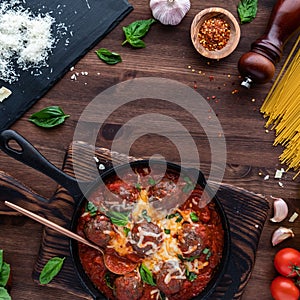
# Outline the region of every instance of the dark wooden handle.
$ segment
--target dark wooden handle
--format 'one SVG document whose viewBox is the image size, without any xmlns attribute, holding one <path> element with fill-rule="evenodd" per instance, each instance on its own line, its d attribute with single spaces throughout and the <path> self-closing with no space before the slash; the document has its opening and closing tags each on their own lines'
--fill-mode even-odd
<svg viewBox="0 0 300 300">
<path fill-rule="evenodd" d="M 1 210 L 5 211 L 9 214 L 14 214 L 11 209 L 4 205 L 4 201 L 9 201 L 14 203 L 22 201 L 26 207 L 30 207 L 31 211 L 39 212 L 44 211 L 43 206 L 47 212 L 49 205 L 49 200 L 38 194 L 28 187 L 10 175 L 0 170 L 0 202 Z"/>
</svg>

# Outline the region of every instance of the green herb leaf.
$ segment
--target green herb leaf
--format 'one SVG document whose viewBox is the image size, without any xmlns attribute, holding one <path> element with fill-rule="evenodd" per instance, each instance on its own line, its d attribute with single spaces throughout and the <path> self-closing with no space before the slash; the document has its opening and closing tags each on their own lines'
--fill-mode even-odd
<svg viewBox="0 0 300 300">
<path fill-rule="evenodd" d="M 152 286 L 156 286 L 156 282 L 155 284 L 153 276 L 150 270 L 143 264 L 141 264 L 139 270 L 142 281 Z"/>
<path fill-rule="evenodd" d="M 39 279 L 40 283 L 43 284 L 47 284 L 52 281 L 54 277 L 58 274 L 62 267 L 65 259 L 66 258 L 54 257 L 50 259 L 43 268 L 40 274 Z"/>
<path fill-rule="evenodd" d="M 181 254 L 178 254 L 177 256 L 181 261 L 185 261 L 192 262 L 196 259 L 200 257 L 198 256 L 193 256 L 184 258 Z"/>
<path fill-rule="evenodd" d="M 10 273 L 10 265 L 8 263 L 4 262 L 3 261 L 1 270 L 0 275 L 0 285 L 1 287 L 5 287 L 9 279 Z M 1 300 L 1 296 L 0 298 Z"/>
<path fill-rule="evenodd" d="M 198 222 L 199 220 L 199 218 L 195 212 L 191 212 L 190 215 L 191 220 L 194 222 Z"/>
<path fill-rule="evenodd" d="M 135 187 L 137 190 L 141 191 L 142 187 L 141 183 L 137 183 L 136 182 Z"/>
<path fill-rule="evenodd" d="M 92 202 L 88 201 L 86 204 L 85 209 L 85 211 L 90 213 L 91 216 L 95 216 L 96 215 L 98 210 L 97 208 Z"/>
<path fill-rule="evenodd" d="M 11 297 L 6 289 L 7 288 L 1 287 L 0 288 L 0 299 L 3 300 L 11 300 Z"/>
<path fill-rule="evenodd" d="M 166 218 L 167 219 L 171 219 L 175 217 L 177 215 L 175 214 L 169 214 L 171 215 L 167 215 Z"/>
<path fill-rule="evenodd" d="M 3 259 L 3 251 L 4 250 L 0 249 L 0 273 L 2 269 Z"/>
<path fill-rule="evenodd" d="M 190 270 L 186 269 L 186 276 L 188 280 L 192 282 L 193 281 L 197 278 L 197 274 L 194 273 L 189 271 Z"/>
<path fill-rule="evenodd" d="M 104 280 L 106 284 L 110 289 L 114 289 L 114 288 L 111 281 L 110 275 L 111 274 L 107 272 L 104 277 Z"/>
<path fill-rule="evenodd" d="M 208 260 L 212 254 L 209 248 L 204 248 L 206 249 L 203 249 L 202 253 L 206 255 L 206 260 Z"/>
<path fill-rule="evenodd" d="M 124 227 L 123 230 L 125 234 L 126 238 L 127 237 L 129 232 L 130 232 L 130 229 L 128 227 Z"/>
<path fill-rule="evenodd" d="M 123 61 L 122 60 L 121 56 L 118 53 L 112 52 L 105 48 L 101 48 L 97 50 L 96 49 L 96 53 L 99 58 L 106 63 L 112 65 L 116 64 Z"/>
<path fill-rule="evenodd" d="M 184 177 L 184 180 L 186 183 L 183 188 L 182 191 L 187 194 L 188 193 L 192 191 L 195 187 L 195 185 L 191 180 L 189 177 Z"/>
<path fill-rule="evenodd" d="M 144 37 L 149 30 L 151 26 L 155 21 L 152 17 L 151 19 L 145 20 L 138 20 L 134 22 L 123 28 L 124 33 L 126 38 L 122 45 L 126 44 L 127 42 L 132 46 L 136 48 L 143 48 L 146 46 L 144 42 L 140 38 Z"/>
<path fill-rule="evenodd" d="M 61 124 L 65 121 L 65 119 L 69 117 L 71 115 L 66 115 L 63 111 L 59 106 L 49 106 L 35 113 L 30 116 L 29 121 L 33 122 L 36 125 L 40 127 L 47 128 L 51 128 Z"/>
<path fill-rule="evenodd" d="M 241 0 L 238 4 L 238 8 L 237 8 L 239 16 L 240 19 L 242 24 L 251 22 L 256 16 L 257 12 L 258 2 L 258 0 Z"/>
<path fill-rule="evenodd" d="M 175 215 L 177 218 L 175 222 L 178 223 L 182 221 L 183 219 L 182 215 L 180 213 L 176 212 Z"/>
<path fill-rule="evenodd" d="M 118 226 L 126 226 L 129 221 L 129 212 L 125 213 L 126 212 L 109 211 L 106 211 L 105 213 L 107 217 L 109 217 L 112 223 Z"/>
<path fill-rule="evenodd" d="M 156 185 L 156 181 L 151 177 L 148 179 L 148 183 L 152 186 Z"/>
<path fill-rule="evenodd" d="M 170 234 L 171 230 L 170 232 L 170 229 L 164 229 L 164 231 L 166 234 Z"/>
<path fill-rule="evenodd" d="M 151 218 L 148 214 L 146 209 L 145 209 L 143 210 L 142 211 L 142 216 L 148 223 L 151 222 L 152 219 Z"/>
</svg>

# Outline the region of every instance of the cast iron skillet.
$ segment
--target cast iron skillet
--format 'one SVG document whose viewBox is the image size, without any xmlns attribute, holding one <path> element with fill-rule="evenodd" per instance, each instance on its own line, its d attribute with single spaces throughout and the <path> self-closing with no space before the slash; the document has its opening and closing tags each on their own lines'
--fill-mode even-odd
<svg viewBox="0 0 300 300">
<path fill-rule="evenodd" d="M 146 167 L 150 165 L 148 160 L 137 161 L 122 165 L 108 170 L 103 173 L 101 177 L 92 182 L 84 182 L 76 180 L 75 178 L 66 174 L 51 163 L 24 138 L 13 130 L 5 130 L 0 133 L 0 148 L 7 154 L 17 160 L 39 171 L 52 179 L 67 190 L 73 198 L 76 206 L 72 217 L 71 226 L 72 231 L 76 231 L 77 222 L 81 212 L 81 208 L 84 204 L 89 194 L 100 184 L 110 177 L 115 175 L 118 170 L 122 171 L 141 166 Z M 213 195 L 205 180 L 204 176 L 200 171 L 192 169 L 186 169 L 172 163 L 167 162 L 167 169 L 176 172 L 184 172 L 196 180 L 199 185 L 212 195 L 217 210 L 221 218 L 224 231 L 224 245 L 222 258 L 217 270 L 205 289 L 197 296 L 193 299 L 202 300 L 207 299 L 213 292 L 225 273 L 229 257 L 230 249 L 230 234 L 228 220 L 221 204 L 217 197 Z M 94 299 L 106 299 L 93 284 L 89 278 L 85 273 L 79 259 L 77 242 L 70 240 L 70 253 L 77 273 L 82 284 Z M 20 147 L 12 147 L 10 142 L 14 141 Z M 161 164 L 162 162 L 151 160 L 151 165 L 156 164 Z M 83 194 L 82 190 L 86 190 Z"/>
</svg>

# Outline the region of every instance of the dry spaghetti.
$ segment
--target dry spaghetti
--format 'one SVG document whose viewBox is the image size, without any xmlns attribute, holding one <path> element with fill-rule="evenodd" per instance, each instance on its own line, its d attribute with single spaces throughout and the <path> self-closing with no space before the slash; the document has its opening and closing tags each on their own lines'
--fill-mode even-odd
<svg viewBox="0 0 300 300">
<path fill-rule="evenodd" d="M 297 50 L 300 40 L 300 36 L 299 36 L 281 71 L 276 79 L 261 108 L 261 112 L 269 119 L 266 123 L 266 127 L 270 127 L 276 131 L 276 137 L 274 143 L 275 146 L 279 144 L 285 147 L 284 152 L 279 156 L 280 162 L 287 164 L 288 169 L 294 169 L 297 173 L 294 178 L 300 174 L 300 49 Z"/>
</svg>

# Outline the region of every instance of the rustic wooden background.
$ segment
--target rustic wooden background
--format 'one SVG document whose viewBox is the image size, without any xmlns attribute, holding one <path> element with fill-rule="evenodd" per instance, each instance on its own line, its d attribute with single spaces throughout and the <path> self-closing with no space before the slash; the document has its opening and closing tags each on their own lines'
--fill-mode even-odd
<svg viewBox="0 0 300 300">
<path fill-rule="evenodd" d="M 194 15 L 199 11 L 210 6 L 218 6 L 226 8 L 237 17 L 236 7 L 239 1 L 211 1 L 207 3 L 199 1 L 191 1 L 192 7 L 179 26 L 173 27 L 155 24 L 144 39 L 147 48 L 135 50 L 128 46 L 121 47 L 124 36 L 121 28 L 138 19 L 146 19 L 151 17 L 148 1 L 132 0 L 134 11 L 127 17 L 106 37 L 74 66 L 74 70 L 69 72 L 37 103 L 20 119 L 11 127 L 26 138 L 56 166 L 62 166 L 66 150 L 71 142 L 78 119 L 85 108 L 96 95 L 117 83 L 130 79 L 148 76 L 163 77 L 176 80 L 193 88 L 205 98 L 219 118 L 223 129 L 227 147 L 227 159 L 226 170 L 223 182 L 244 188 L 254 193 L 263 195 L 272 202 L 271 196 L 284 198 L 288 203 L 291 215 L 294 211 L 299 211 L 299 178 L 292 180 L 294 172 L 285 173 L 280 180 L 274 178 L 275 171 L 281 167 L 278 157 L 282 151 L 281 146 L 273 147 L 274 131 L 266 132 L 264 127 L 265 121 L 259 111 L 261 105 L 273 82 L 246 90 L 240 87 L 241 78 L 238 73 L 237 64 L 239 57 L 250 48 L 250 44 L 263 33 L 272 8 L 276 1 L 272 0 L 259 1 L 257 17 L 252 23 L 241 25 L 241 40 L 234 53 L 221 61 L 210 61 L 200 56 L 194 49 L 190 40 L 189 29 Z M 0 235 L 1 247 L 5 252 L 5 259 L 12 265 L 13 283 L 11 293 L 13 299 L 58 299 L 73 300 L 78 298 L 53 288 L 41 287 L 34 283 L 31 276 L 34 264 L 38 256 L 42 231 L 42 226 L 24 217 L 0 215 Z M 98 138 L 97 145 L 110 148 L 115 132 L 133 116 L 150 111 L 173 116 L 191 133 L 201 154 L 201 167 L 206 176 L 210 172 L 210 157 L 202 130 L 196 126 L 184 112 L 149 100 L 122 107 L 109 117 Z M 274 255 L 279 249 L 287 246 L 299 248 L 300 219 L 292 224 L 285 221 L 280 225 L 292 227 L 296 236 L 276 247 L 271 246 L 271 234 L 278 226 L 267 221 L 258 247 L 256 263 L 251 278 L 242 298 L 248 300 L 256 299 L 258 294 L 260 299 L 270 299 L 269 286 L 275 273 L 272 263 Z M 51 197 L 56 189 L 56 183 L 45 176 L 0 153 L 1 170 L 9 173 L 22 182 L 47 198 Z M 147 157 L 158 152 L 174 162 L 179 159 L 177 150 L 167 139 L 156 135 L 148 135 L 141 138 L 131 146 L 131 154 L 137 157 Z M 39 128 L 28 121 L 28 117 L 33 113 L 49 105 L 59 105 L 71 116 L 62 126 L 49 130 Z M 122 54 L 123 62 L 114 66 L 107 65 L 98 59 L 94 51 L 101 47 L 107 48 Z M 288 55 L 294 40 L 290 40 L 285 48 L 284 57 Z M 75 71 L 79 73 L 77 80 L 70 80 Z M 282 65 L 283 61 L 277 65 L 277 73 Z M 270 176 L 268 180 L 264 179 L 266 175 Z M 88 75 L 80 74 L 88 71 Z"/>
</svg>

